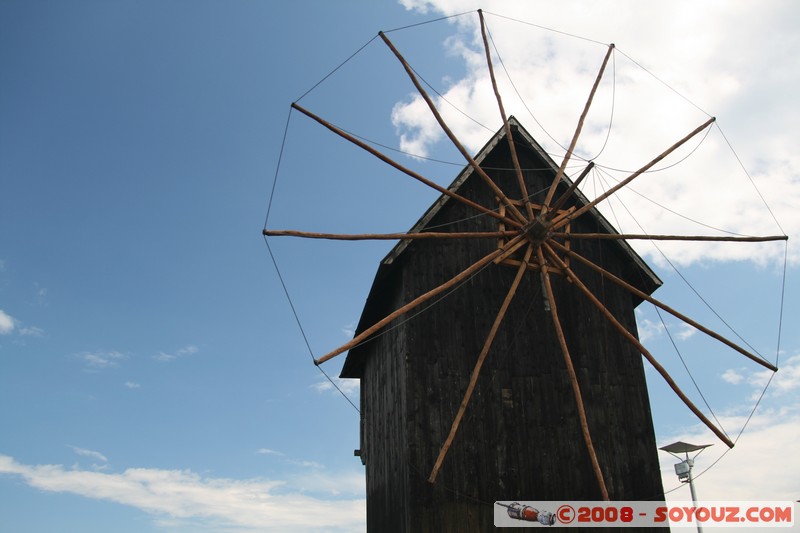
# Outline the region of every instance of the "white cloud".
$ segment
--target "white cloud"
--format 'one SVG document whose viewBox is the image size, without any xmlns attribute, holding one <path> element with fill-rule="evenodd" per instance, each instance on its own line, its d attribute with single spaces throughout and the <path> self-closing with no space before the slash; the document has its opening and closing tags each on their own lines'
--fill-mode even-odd
<svg viewBox="0 0 800 533">
<path fill-rule="evenodd" d="M 677 339 L 683 341 L 687 340 L 696 334 L 698 330 L 692 326 L 688 324 L 682 323 L 678 328 L 677 332 L 673 334 Z"/>
<path fill-rule="evenodd" d="M 95 371 L 115 367 L 123 360 L 128 358 L 125 354 L 115 351 L 108 352 L 82 352 L 75 355 L 75 357 L 83 361 L 87 370 Z"/>
<path fill-rule="evenodd" d="M 124 382 L 124 386 L 129 389 L 138 389 L 142 386 L 139 383 L 130 381 Z"/>
<path fill-rule="evenodd" d="M 639 335 L 639 340 L 642 342 L 646 342 L 662 335 L 664 331 L 664 325 L 660 322 L 655 322 L 648 319 L 640 318 L 637 312 L 637 327 Z"/>
<path fill-rule="evenodd" d="M 779 371 L 773 375 L 773 372 L 769 370 L 757 371 L 751 374 L 748 378 L 748 383 L 759 393 L 771 378 L 772 379 L 768 393 L 774 396 L 784 395 L 790 392 L 800 390 L 800 354 L 797 354 L 779 363 Z"/>
<path fill-rule="evenodd" d="M 204 477 L 187 470 L 165 470 L 145 468 L 131 468 L 119 473 L 107 473 L 77 469 L 68 469 L 60 465 L 28 465 L 20 463 L 10 456 L 0 455 L 0 473 L 21 478 L 27 485 L 44 491 L 73 494 L 135 507 L 151 515 L 160 523 L 218 531 L 229 528 L 238 531 L 281 532 L 285 531 L 310 532 L 314 531 L 343 532 L 364 531 L 365 512 L 363 475 L 353 473 L 325 475 L 315 471 L 313 480 L 307 472 L 298 482 L 257 479 L 235 479 Z M 331 491 L 331 487 L 337 487 L 346 497 L 313 496 Z"/>
<path fill-rule="evenodd" d="M 42 286 L 38 283 L 34 283 L 34 287 L 36 291 L 36 295 L 38 303 L 42 304 L 46 303 L 46 297 L 48 293 L 48 289 Z"/>
<path fill-rule="evenodd" d="M 91 458 L 103 462 L 108 462 L 107 457 L 101 453 L 96 451 L 78 447 L 74 446 L 69 447 L 78 455 Z"/>
<path fill-rule="evenodd" d="M 766 394 L 768 398 L 784 397 L 790 393 L 800 390 L 800 353 L 786 358 L 779 363 L 779 371 L 774 373 L 767 369 L 747 372 L 743 369 L 728 369 L 720 376 L 724 381 L 736 385 L 743 383 L 752 388 L 751 400 L 758 399 L 767 384 L 770 384 Z"/>
<path fill-rule="evenodd" d="M 791 3 L 734 1 L 721 4 L 677 0 L 666 5 L 630 1 L 563 2 L 548 4 L 486 0 L 471 7 L 483 7 L 492 36 L 521 100 L 495 57 L 498 81 L 507 113 L 515 115 L 559 162 L 568 144 L 605 52 L 603 46 L 511 20 L 516 19 L 605 42 L 616 42 L 619 49 L 600 86 L 576 150 L 578 156 L 593 157 L 605 141 L 611 111 L 612 83 L 615 92 L 613 126 L 609 143 L 596 163 L 617 180 L 629 175 L 609 168 L 637 169 L 707 119 L 706 115 L 628 59 L 626 53 L 697 105 L 718 117 L 724 137 L 716 125 L 696 152 L 679 166 L 637 179 L 632 185 L 638 192 L 678 212 L 715 227 L 749 235 L 772 235 L 782 233 L 749 181 L 755 182 L 789 236 L 800 231 L 800 220 L 793 206 L 800 205 L 800 157 L 794 149 L 800 139 L 794 126 L 800 117 L 791 89 L 800 82 L 800 70 L 793 67 L 797 49 L 795 28 L 788 22 L 800 16 L 797 5 Z M 477 13 L 452 18 L 454 36 L 446 41 L 447 52 L 460 59 L 467 70 L 462 78 L 438 88 L 447 100 L 495 132 L 501 124 L 485 65 Z M 677 264 L 726 260 L 746 260 L 760 264 L 783 261 L 784 243 L 759 244 L 662 242 L 659 247 Z M 634 221 L 617 203 L 615 210 L 623 231 L 677 234 L 709 234 L 709 229 L 671 214 L 630 192 L 621 191 L 612 202 L 624 201 L 636 217 Z M 416 95 L 396 104 L 391 115 L 403 148 L 425 156 L 443 137 L 425 104 Z M 446 122 L 472 153 L 484 144 L 491 133 L 435 97 Z M 404 0 L 406 8 L 452 15 L 465 12 L 471 6 L 449 0 Z M 661 168 L 684 157 L 701 141 L 699 136 L 656 167 Z M 655 262 L 662 261 L 660 253 L 647 243 L 637 242 L 635 248 Z M 792 263 L 800 262 L 800 248 L 789 248 Z M 738 163 L 740 159 L 749 171 L 749 178 Z M 538 128 L 528 108 L 545 129 Z M 605 202 L 600 209 L 610 215 Z"/>
<path fill-rule="evenodd" d="M 306 460 L 290 460 L 289 462 L 296 465 L 300 466 L 304 468 L 317 469 L 324 469 L 324 465 L 320 463 L 314 461 Z"/>
<path fill-rule="evenodd" d="M 153 359 L 160 362 L 170 362 L 183 357 L 197 353 L 199 350 L 196 346 L 192 345 L 188 345 L 181 348 L 176 351 L 177 352 L 171 353 L 159 352 L 157 355 L 153 356 Z"/>
<path fill-rule="evenodd" d="M 267 448 L 259 448 L 256 453 L 263 455 L 275 455 L 281 456 L 285 455 L 281 452 Z"/>
<path fill-rule="evenodd" d="M 27 336 L 40 337 L 44 335 L 44 330 L 38 327 L 34 326 L 24 327 L 19 328 L 19 334 L 23 336 Z"/>
<path fill-rule="evenodd" d="M 16 320 L 1 309 L 0 310 L 0 335 L 10 334 L 15 328 Z"/>
<path fill-rule="evenodd" d="M 346 325 L 342 328 L 342 332 L 346 337 L 350 338 L 354 336 L 356 327 L 357 327 L 357 322 L 354 321 Z"/>
<path fill-rule="evenodd" d="M 341 378 L 333 377 L 332 380 L 341 391 L 347 395 L 357 394 L 360 384 L 360 380 L 358 379 Z M 311 385 L 310 387 L 318 392 L 324 392 L 331 391 L 338 394 L 338 392 L 332 383 L 329 380 L 325 379 Z"/>
<path fill-rule="evenodd" d="M 44 329 L 34 326 L 25 326 L 17 319 L 0 309 L 0 335 L 7 335 L 16 332 L 19 336 L 40 337 L 44 334 Z"/>
<path fill-rule="evenodd" d="M 299 490 L 312 490 L 336 496 L 350 494 L 362 494 L 365 490 L 365 478 L 363 472 L 359 471 L 351 471 L 344 474 L 331 475 L 330 473 L 323 471 L 321 465 L 317 467 L 306 471 L 293 477 L 293 485 L 297 486 Z"/>
<path fill-rule="evenodd" d="M 727 382 L 735 385 L 740 383 L 744 380 L 744 376 L 738 372 L 734 369 L 727 369 L 721 376 L 722 379 Z"/>
</svg>

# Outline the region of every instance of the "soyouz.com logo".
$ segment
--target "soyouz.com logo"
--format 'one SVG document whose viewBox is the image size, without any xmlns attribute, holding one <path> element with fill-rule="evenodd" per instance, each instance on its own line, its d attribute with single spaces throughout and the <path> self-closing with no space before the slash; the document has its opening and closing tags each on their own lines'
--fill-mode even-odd
<svg viewBox="0 0 800 533">
<path fill-rule="evenodd" d="M 787 501 L 773 501 L 767 502 L 745 501 L 727 502 L 721 501 L 693 502 L 603 501 L 508 501 L 497 501 L 495 507 L 493 524 L 497 527 L 531 527 L 533 522 L 541 527 L 592 527 L 605 528 L 683 526 L 692 526 L 699 524 L 705 527 L 793 527 L 795 520 L 795 503 Z"/>
</svg>

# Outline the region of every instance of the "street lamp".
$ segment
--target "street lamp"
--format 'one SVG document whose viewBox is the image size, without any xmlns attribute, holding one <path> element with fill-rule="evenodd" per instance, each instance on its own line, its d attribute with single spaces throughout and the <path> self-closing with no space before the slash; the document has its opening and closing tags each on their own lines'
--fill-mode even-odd
<svg viewBox="0 0 800 533">
<path fill-rule="evenodd" d="M 678 476 L 680 482 L 684 483 L 688 482 L 694 507 L 696 508 L 697 499 L 691 471 L 694 464 L 694 458 L 703 450 L 712 444 L 700 445 L 695 445 L 679 441 L 674 443 L 660 448 L 660 449 L 669 453 L 681 461 L 681 462 L 674 465 L 675 471 Z M 703 530 L 699 522 L 695 519 L 698 533 L 702 533 Z M 690 459 L 688 454 L 691 452 L 699 452 Z M 684 454 L 683 460 L 678 454 Z"/>
</svg>

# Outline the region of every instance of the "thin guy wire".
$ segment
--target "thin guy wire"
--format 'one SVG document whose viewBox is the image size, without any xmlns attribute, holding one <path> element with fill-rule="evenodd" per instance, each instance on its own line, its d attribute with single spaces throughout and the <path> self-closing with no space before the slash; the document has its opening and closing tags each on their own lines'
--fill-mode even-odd
<svg viewBox="0 0 800 533">
<path fill-rule="evenodd" d="M 608 44 L 585 37 L 554 29 L 518 19 L 490 12 L 483 10 L 484 13 L 515 22 L 539 28 L 544 30 L 593 43 L 608 46 Z"/>
<path fill-rule="evenodd" d="M 608 143 L 612 129 L 614 117 L 616 98 L 616 59 L 615 48 L 612 52 L 612 98 L 610 115 L 608 128 L 607 129 L 607 134 L 603 144 L 599 152 L 593 157 L 589 158 L 589 161 L 593 161 L 600 157 L 600 156 L 604 151 Z"/>
<path fill-rule="evenodd" d="M 450 19 L 459 17 L 476 12 L 474 11 L 468 11 L 457 14 L 442 17 L 430 20 L 412 24 L 388 30 L 383 31 L 383 33 L 390 33 L 413 28 L 424 25 Z"/>
<path fill-rule="evenodd" d="M 679 160 L 666 166 L 649 169 L 641 173 L 643 174 L 650 174 L 660 172 L 674 167 L 682 163 L 694 154 L 704 142 L 708 136 L 712 128 L 707 128 L 703 136 L 697 144 L 689 153 Z M 631 169 L 621 169 L 601 164 L 596 164 L 596 166 L 610 171 L 630 173 L 635 171 Z"/>
<path fill-rule="evenodd" d="M 681 98 L 690 104 L 701 112 L 710 118 L 712 115 L 707 112 L 692 101 L 687 97 L 650 71 L 642 65 L 628 55 L 622 50 L 619 50 L 623 55 L 640 68 L 655 79 Z"/>
<path fill-rule="evenodd" d="M 411 69 L 418 78 L 436 94 L 440 97 L 440 99 L 464 116 L 479 126 L 492 133 L 495 131 L 485 125 L 451 102 L 439 91 L 422 76 L 420 74 L 417 70 L 412 67 Z"/>
<path fill-rule="evenodd" d="M 658 307 L 653 304 L 651 304 L 659 318 L 661 323 L 668 338 L 680 360 L 701 398 L 720 429 L 726 436 L 730 438 L 728 433 L 719 420 L 711 407 L 690 370 L 671 333 Z"/>
<path fill-rule="evenodd" d="M 787 234 L 777 219 L 775 215 L 763 196 L 752 177 L 742 162 L 737 153 L 718 123 L 715 123 L 723 138 L 734 155 L 737 161 L 765 206 L 783 235 Z"/>
<path fill-rule="evenodd" d="M 284 292 L 304 341 L 312 360 L 315 361 L 315 357 L 307 336 L 303 327 L 280 270 L 273 252 L 265 235 L 264 241 Z M 319 365 L 315 364 L 316 368 L 324 375 L 331 384 L 347 401 L 356 411 L 360 413 L 359 409 L 341 389 L 329 375 Z"/>
<path fill-rule="evenodd" d="M 788 257 L 788 239 L 785 243 L 784 260 L 780 301 L 779 312 L 779 319 L 777 339 L 776 356 L 775 365 L 777 368 L 779 359 L 782 330 L 784 303 Z"/>
<path fill-rule="evenodd" d="M 757 408 L 764 397 L 772 381 L 776 374 L 774 371 L 770 376 L 770 377 L 760 395 L 753 408 L 749 414 L 739 433 L 733 441 L 735 445 L 744 432 L 749 423 L 754 415 Z M 722 454 L 718 458 L 702 471 L 695 475 L 693 475 L 693 480 L 698 478 L 707 472 L 718 463 L 730 452 L 734 449 L 732 448 L 726 448 Z M 680 486 L 664 493 L 672 492 L 682 487 Z"/>
<path fill-rule="evenodd" d="M 613 217 L 616 222 L 618 231 L 623 234 L 622 225 L 614 210 L 612 200 L 615 200 L 622 203 L 621 199 L 617 195 L 613 195 L 613 198 L 608 199 L 607 205 Z M 602 194 L 605 194 L 606 192 L 605 182 L 600 174 L 600 170 L 593 166 L 592 170 L 593 178 L 597 178 L 597 180 L 600 184 Z"/>
<path fill-rule="evenodd" d="M 270 214 L 274 197 L 284 151 L 291 117 L 293 108 L 290 106 L 285 125 L 277 162 L 267 208 L 264 224 L 264 229 L 266 229 Z"/>
<path fill-rule="evenodd" d="M 271 259 L 293 314 L 307 348 L 313 360 L 315 360 L 314 355 L 298 314 L 289 293 L 277 263 L 276 259 L 266 236 L 262 234 Z M 264 229 L 266 229 L 269 218 L 278 179 L 290 122 L 292 113 L 291 105 L 288 114 L 275 171 L 264 224 Z M 360 413 L 359 409 L 341 389 L 335 382 L 319 365 L 315 365 L 326 378 L 341 395 Z"/>
<path fill-rule="evenodd" d="M 379 36 L 377 34 L 368 41 L 354 52 L 346 59 L 325 76 L 304 93 L 300 97 L 295 100 L 295 104 L 300 101 L 324 82 L 331 76 L 357 55 L 370 44 Z"/>
</svg>

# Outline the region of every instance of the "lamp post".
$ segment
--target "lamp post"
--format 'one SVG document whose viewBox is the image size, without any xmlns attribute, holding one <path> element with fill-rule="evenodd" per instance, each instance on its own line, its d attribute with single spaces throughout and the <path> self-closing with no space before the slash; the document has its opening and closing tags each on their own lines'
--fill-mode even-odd
<svg viewBox="0 0 800 533">
<path fill-rule="evenodd" d="M 700 445 L 695 445 L 679 441 L 674 443 L 660 448 L 660 449 L 669 453 L 681 461 L 681 462 L 674 465 L 675 471 L 678 476 L 680 482 L 689 484 L 693 504 L 696 509 L 697 499 L 692 474 L 692 468 L 694 465 L 694 458 L 703 450 L 712 444 Z M 703 530 L 699 522 L 695 519 L 698 533 L 702 533 Z M 695 451 L 698 452 L 691 459 L 688 454 Z M 678 454 L 684 453 L 683 460 Z"/>
</svg>

